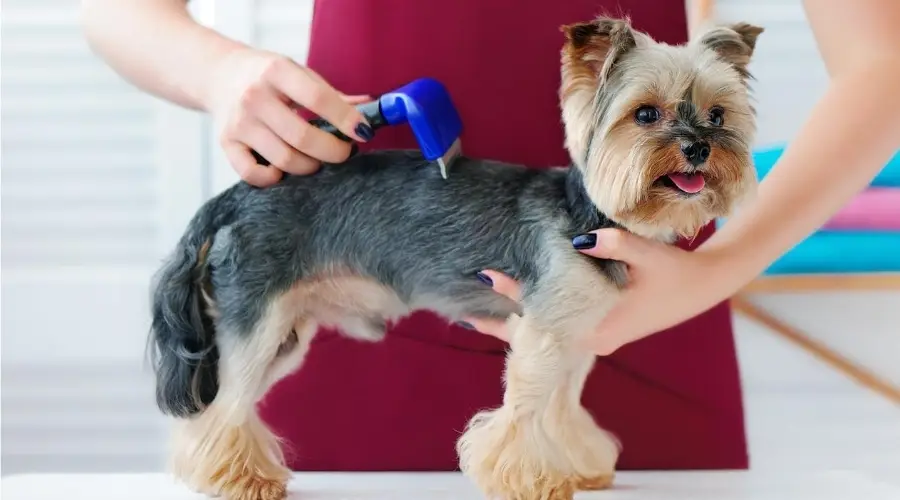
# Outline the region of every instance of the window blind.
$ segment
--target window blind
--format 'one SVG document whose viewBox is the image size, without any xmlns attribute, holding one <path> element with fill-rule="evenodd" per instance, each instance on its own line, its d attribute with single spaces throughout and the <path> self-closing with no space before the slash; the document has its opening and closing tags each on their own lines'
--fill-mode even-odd
<svg viewBox="0 0 900 500">
<path fill-rule="evenodd" d="M 2 83 L 2 203 L 3 271 L 47 270 L 69 267 L 149 266 L 155 263 L 159 197 L 158 174 L 154 162 L 155 140 L 153 100 L 125 83 L 90 52 L 77 21 L 78 0 L 5 0 L 3 6 Z"/>
<path fill-rule="evenodd" d="M 160 235 L 171 218 L 181 231 L 186 216 L 196 208 L 199 172 L 204 168 L 198 153 L 204 148 L 192 115 L 175 113 L 124 81 L 90 51 L 79 24 L 79 0 L 3 0 L 0 88 L 2 112 L 0 127 L 0 229 L 2 233 L 3 366 L 2 387 L 2 457 L 4 473 L 50 471 L 62 472 L 162 470 L 165 422 L 155 409 L 152 379 L 142 360 L 149 321 L 149 279 L 162 257 Z M 183 165 L 168 160 L 189 158 Z M 171 168 L 181 169 L 181 176 L 172 175 Z M 167 184 L 186 187 L 167 190 Z"/>
<path fill-rule="evenodd" d="M 309 45 L 309 33 L 313 11 L 313 0 L 258 0 L 254 11 L 255 17 L 254 36 L 255 42 L 259 47 L 286 55 L 302 64 L 306 61 Z"/>
</svg>

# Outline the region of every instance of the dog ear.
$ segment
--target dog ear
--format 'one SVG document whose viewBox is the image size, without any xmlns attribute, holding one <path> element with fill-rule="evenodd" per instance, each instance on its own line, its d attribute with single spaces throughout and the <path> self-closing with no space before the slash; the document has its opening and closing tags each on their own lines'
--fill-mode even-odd
<svg viewBox="0 0 900 500">
<path fill-rule="evenodd" d="M 606 17 L 601 17 L 590 22 L 565 25 L 560 28 L 565 35 L 566 41 L 563 51 L 565 64 L 581 67 L 568 69 L 572 70 L 580 69 L 590 71 L 601 85 L 608 77 L 615 65 L 625 53 L 636 47 L 637 37 L 628 20 Z"/>
<path fill-rule="evenodd" d="M 711 28 L 700 36 L 698 43 L 716 52 L 721 59 L 731 64 L 745 77 L 749 76 L 747 68 L 755 50 L 758 36 L 765 30 L 761 27 L 745 23 L 736 23 L 730 25 Z"/>
</svg>

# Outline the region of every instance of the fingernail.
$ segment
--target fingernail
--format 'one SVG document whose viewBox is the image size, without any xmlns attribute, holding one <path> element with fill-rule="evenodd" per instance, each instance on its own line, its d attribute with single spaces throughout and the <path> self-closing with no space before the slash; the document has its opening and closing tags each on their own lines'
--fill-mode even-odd
<svg viewBox="0 0 900 500">
<path fill-rule="evenodd" d="M 473 330 L 475 329 L 473 325 L 467 322 L 463 321 L 460 321 L 456 323 L 456 324 L 461 327 L 469 330 Z"/>
<path fill-rule="evenodd" d="M 371 140 L 374 135 L 374 131 L 368 124 L 364 123 L 359 123 L 355 129 L 355 133 L 366 141 Z"/>
<path fill-rule="evenodd" d="M 579 235 L 572 239 L 572 243 L 575 249 L 582 250 L 593 248 L 596 246 L 597 238 L 596 234 L 592 233 L 588 233 Z"/>
<path fill-rule="evenodd" d="M 491 278 L 485 274 L 479 271 L 476 275 L 478 279 L 488 286 L 493 286 L 493 282 Z"/>
</svg>

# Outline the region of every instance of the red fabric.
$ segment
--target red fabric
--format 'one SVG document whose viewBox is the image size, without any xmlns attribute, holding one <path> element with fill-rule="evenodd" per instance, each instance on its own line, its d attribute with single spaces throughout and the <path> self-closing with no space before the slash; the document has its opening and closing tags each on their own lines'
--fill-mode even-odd
<svg viewBox="0 0 900 500">
<path fill-rule="evenodd" d="M 668 43 L 681 43 L 687 35 L 683 0 L 652 1 L 539 0 L 325 0 L 316 2 L 308 64 L 344 93 L 377 95 L 421 76 L 437 77 L 449 88 L 464 121 L 463 149 L 469 155 L 524 163 L 536 167 L 567 164 L 557 98 L 562 24 L 589 19 L 599 13 L 629 14 L 635 26 Z M 448 324 L 425 312 L 396 325 L 382 344 L 368 344 L 342 338 L 329 331 L 317 335 L 303 368 L 273 388 L 261 405 L 263 418 L 285 441 L 290 466 L 296 470 L 454 470 L 458 467 L 454 444 L 467 420 L 479 409 L 500 404 L 504 343 Z M 747 464 L 741 395 L 729 310 L 723 303 L 687 323 L 631 345 L 599 361 L 586 386 L 584 403 L 603 426 L 618 435 L 624 446 L 620 468 L 745 468 Z M 382 129 L 367 148 L 416 147 L 415 141 L 407 129 Z M 695 243 L 703 241 L 713 230 L 711 225 Z"/>
</svg>

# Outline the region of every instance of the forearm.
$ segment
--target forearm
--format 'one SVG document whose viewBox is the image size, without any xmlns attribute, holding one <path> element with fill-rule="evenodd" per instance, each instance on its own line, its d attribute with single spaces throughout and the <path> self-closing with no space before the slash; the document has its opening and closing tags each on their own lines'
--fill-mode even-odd
<svg viewBox="0 0 900 500">
<path fill-rule="evenodd" d="M 900 146 L 900 103 L 900 57 L 870 61 L 834 78 L 825 94 L 815 107 L 799 133 L 786 148 L 780 160 L 761 184 L 756 199 L 734 216 L 702 246 L 702 250 L 728 254 L 728 262 L 736 267 L 728 269 L 737 281 L 733 286 L 739 286 L 752 279 L 793 246 L 820 227 L 854 196 L 866 187 Z"/>
<path fill-rule="evenodd" d="M 189 108 L 203 109 L 209 81 L 217 64 L 228 54 L 242 45 L 198 24 L 188 13 L 185 0 L 83 0 L 81 13 L 85 36 L 93 50 L 124 78 L 139 88 L 156 96 Z"/>
</svg>

